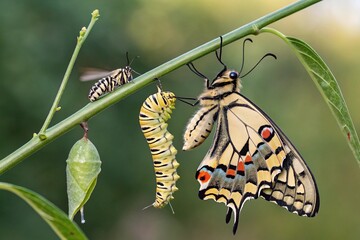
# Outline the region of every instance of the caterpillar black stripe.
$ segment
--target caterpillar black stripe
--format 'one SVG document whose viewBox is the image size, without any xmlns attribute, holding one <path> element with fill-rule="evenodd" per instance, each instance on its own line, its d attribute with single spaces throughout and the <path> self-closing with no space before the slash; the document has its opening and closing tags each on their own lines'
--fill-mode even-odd
<svg viewBox="0 0 360 240">
<path fill-rule="evenodd" d="M 155 202 L 151 205 L 157 208 L 161 208 L 168 204 L 171 199 L 173 199 L 173 193 L 179 189 L 175 185 L 179 177 L 176 170 L 179 165 L 175 158 L 177 151 L 172 143 L 173 135 L 168 132 L 167 127 L 167 120 L 170 119 L 170 115 L 175 107 L 175 101 L 176 99 L 174 93 L 170 92 L 162 92 L 160 88 L 158 88 L 158 92 L 148 97 L 142 105 L 139 116 L 139 120 L 142 131 L 149 145 L 153 160 L 156 179 L 156 197 Z"/>
</svg>

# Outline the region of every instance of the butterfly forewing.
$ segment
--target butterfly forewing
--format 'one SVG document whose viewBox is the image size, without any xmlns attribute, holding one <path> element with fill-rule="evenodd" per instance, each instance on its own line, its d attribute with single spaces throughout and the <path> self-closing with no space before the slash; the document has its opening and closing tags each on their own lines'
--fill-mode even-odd
<svg viewBox="0 0 360 240">
<path fill-rule="evenodd" d="M 118 69 L 111 71 L 109 71 L 101 69 L 95 68 L 85 68 L 81 70 L 83 71 L 82 72 L 80 76 L 80 81 L 91 81 L 98 80 L 105 77 L 113 75 L 120 70 Z"/>
<path fill-rule="evenodd" d="M 97 73 L 93 71 L 89 71 L 88 74 L 84 74 L 79 78 L 83 81 L 93 80 L 96 77 L 105 76 L 96 82 L 91 88 L 88 95 L 89 100 L 92 102 L 97 100 L 102 96 L 107 93 L 114 91 L 116 87 L 121 86 L 129 82 L 133 79 L 131 67 L 127 66 L 123 68 L 117 69 L 111 72 L 104 76 L 104 74 L 106 73 L 102 72 Z"/>
<path fill-rule="evenodd" d="M 200 145 L 210 134 L 213 127 L 213 124 L 217 116 L 218 109 L 218 105 L 208 106 L 209 107 L 199 109 L 197 113 L 193 117 L 188 124 L 184 136 L 184 143 L 183 150 L 189 150 L 194 148 Z"/>
</svg>

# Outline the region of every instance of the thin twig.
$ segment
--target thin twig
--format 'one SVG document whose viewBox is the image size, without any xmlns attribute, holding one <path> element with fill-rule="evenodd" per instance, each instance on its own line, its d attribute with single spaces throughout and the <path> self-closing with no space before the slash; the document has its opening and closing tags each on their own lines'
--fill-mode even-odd
<svg viewBox="0 0 360 240">
<path fill-rule="evenodd" d="M 77 57 L 82 45 L 86 39 L 95 23 L 98 19 L 100 15 L 98 10 L 94 10 L 91 15 L 92 15 L 92 17 L 90 22 L 88 26 L 88 28 L 83 27 L 81 30 L 77 39 L 77 43 L 72 56 L 65 73 L 63 79 L 53 103 L 51 108 L 45 120 L 43 125 L 40 130 L 38 134 L 38 136 L 41 140 L 45 140 L 47 138 L 46 133 L 46 131 L 54 115 L 57 111 L 59 108 L 59 103 L 68 81 L 70 75 Z"/>
</svg>

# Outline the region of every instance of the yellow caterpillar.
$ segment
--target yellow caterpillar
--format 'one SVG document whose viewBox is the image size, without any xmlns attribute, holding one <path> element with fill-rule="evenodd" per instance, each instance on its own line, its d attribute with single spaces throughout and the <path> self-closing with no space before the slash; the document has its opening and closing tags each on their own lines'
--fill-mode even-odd
<svg viewBox="0 0 360 240">
<path fill-rule="evenodd" d="M 151 205 L 157 208 L 161 208 L 168 204 L 171 199 L 173 199 L 173 193 L 179 189 L 175 185 L 177 180 L 180 178 L 176 171 L 176 170 L 179 165 L 175 158 L 177 152 L 172 143 L 173 135 L 168 132 L 167 127 L 167 120 L 170 119 L 170 115 L 175 107 L 175 101 L 176 99 L 174 93 L 170 92 L 162 92 L 158 86 L 158 92 L 148 97 L 142 105 L 139 116 L 139 120 L 142 131 L 149 145 L 153 160 L 156 178 L 156 197 L 155 202 Z"/>
</svg>

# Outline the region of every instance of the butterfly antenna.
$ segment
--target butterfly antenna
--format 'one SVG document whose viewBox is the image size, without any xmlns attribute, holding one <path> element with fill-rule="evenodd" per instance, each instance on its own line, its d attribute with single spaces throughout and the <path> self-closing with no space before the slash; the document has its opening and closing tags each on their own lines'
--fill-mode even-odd
<svg viewBox="0 0 360 240">
<path fill-rule="evenodd" d="M 141 57 L 139 56 L 134 57 L 130 62 L 129 57 L 129 55 L 127 51 L 126 54 L 127 66 L 129 66 L 130 67 L 136 58 L 137 58 Z M 130 70 L 138 75 L 140 75 L 142 74 L 138 72 L 133 69 Z"/>
<path fill-rule="evenodd" d="M 255 67 L 253 67 L 245 74 L 241 76 L 240 77 L 242 78 L 246 76 L 256 68 L 263 59 L 269 56 L 275 58 L 273 59 L 277 59 L 276 55 L 271 53 L 268 53 L 264 55 L 254 66 Z"/>
<path fill-rule="evenodd" d="M 126 52 L 126 53 L 127 66 L 129 66 L 130 65 L 129 56 L 128 52 Z"/>
<path fill-rule="evenodd" d="M 132 72 L 133 72 L 138 75 L 140 75 L 142 74 L 138 72 L 133 69 L 132 68 Z"/>
<path fill-rule="evenodd" d="M 219 52 L 217 51 L 215 51 L 216 56 L 218 60 L 224 67 L 224 69 L 219 73 L 222 73 L 227 70 L 227 66 L 222 62 L 222 52 L 223 42 L 223 38 L 224 37 L 220 36 L 220 45 Z"/>
<path fill-rule="evenodd" d="M 129 59 L 127 57 L 128 65 L 128 66 L 132 66 L 131 65 L 134 61 L 136 59 L 141 57 L 139 56 L 134 57 L 129 63 Z"/>
<path fill-rule="evenodd" d="M 239 73 L 241 73 L 243 69 L 245 61 L 245 43 L 248 41 L 252 42 L 250 43 L 254 42 L 251 40 L 253 39 L 247 38 L 243 41 L 242 52 L 242 63 Z"/>
</svg>

